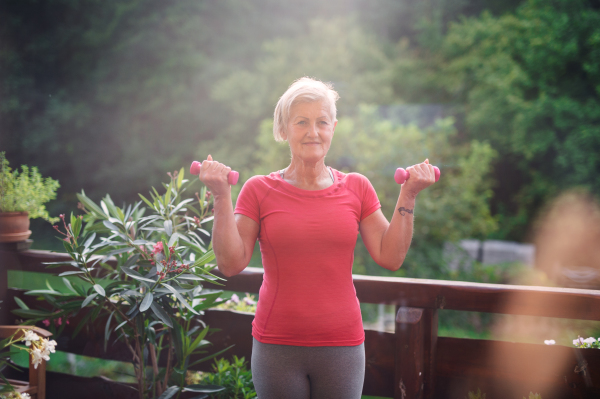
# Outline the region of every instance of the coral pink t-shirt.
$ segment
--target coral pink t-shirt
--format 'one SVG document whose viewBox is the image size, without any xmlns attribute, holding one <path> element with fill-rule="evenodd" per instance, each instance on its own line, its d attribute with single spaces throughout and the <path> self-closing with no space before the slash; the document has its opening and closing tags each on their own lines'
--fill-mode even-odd
<svg viewBox="0 0 600 399">
<path fill-rule="evenodd" d="M 359 304 L 352 278 L 352 266 L 360 221 L 381 207 L 380 203 L 372 186 L 366 177 L 356 173 L 346 174 L 332 169 L 335 183 L 326 189 L 313 191 L 300 189 L 284 181 L 277 172 L 264 176 L 254 176 L 245 183 L 238 197 L 235 212 L 249 217 L 261 225 L 258 236 L 264 269 L 264 275 L 252 331 L 254 338 L 263 343 L 302 346 L 355 346 L 364 342 L 364 332 Z"/>
</svg>

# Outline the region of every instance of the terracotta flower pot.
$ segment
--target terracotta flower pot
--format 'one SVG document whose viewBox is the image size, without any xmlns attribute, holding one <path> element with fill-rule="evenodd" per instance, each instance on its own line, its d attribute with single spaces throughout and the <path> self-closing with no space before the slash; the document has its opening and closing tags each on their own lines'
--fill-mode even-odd
<svg viewBox="0 0 600 399">
<path fill-rule="evenodd" d="M 0 242 L 4 243 L 11 242 L 17 242 L 27 240 L 32 233 L 29 229 L 30 223 L 27 212 L 0 212 Z"/>
</svg>

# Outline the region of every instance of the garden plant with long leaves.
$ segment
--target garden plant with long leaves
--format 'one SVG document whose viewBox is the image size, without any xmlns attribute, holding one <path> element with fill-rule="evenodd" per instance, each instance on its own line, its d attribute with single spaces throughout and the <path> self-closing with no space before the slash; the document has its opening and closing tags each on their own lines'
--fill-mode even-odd
<svg viewBox="0 0 600 399">
<path fill-rule="evenodd" d="M 120 208 L 116 206 L 108 195 L 97 205 L 82 192 L 78 197 L 83 215 L 71 216 L 69 221 L 61 214 L 62 226 L 54 228 L 59 232 L 71 260 L 49 264 L 49 268 L 70 265 L 74 269 L 60 274 L 67 288 L 66 292 L 59 292 L 48 284 L 48 289 L 29 291 L 28 294 L 42 297 L 52 306 L 51 310 L 30 309 L 23 301 L 17 301 L 20 308 L 13 312 L 33 322 L 62 319 L 80 321 L 72 334 L 78 334 L 87 324 L 103 318 L 104 349 L 115 340 L 121 340 L 131 353 L 140 398 L 175 398 L 185 391 L 197 392 L 199 399 L 224 388 L 212 385 L 186 385 L 185 378 L 188 369 L 223 352 L 208 354 L 207 348 L 211 343 L 205 339 L 210 329 L 198 318 L 205 309 L 221 304 L 221 291 L 202 288 L 202 282 L 219 283 L 220 278 L 212 274 L 214 254 L 211 248 L 209 232 L 202 227 L 212 220 L 210 194 L 204 187 L 192 197 L 184 199 L 183 195 L 195 180 L 186 181 L 182 170 L 170 174 L 170 183 L 164 184 L 165 192 L 161 195 L 153 187 L 149 199 L 140 194 L 142 201 Z M 59 335 L 67 323 L 59 323 Z"/>
</svg>

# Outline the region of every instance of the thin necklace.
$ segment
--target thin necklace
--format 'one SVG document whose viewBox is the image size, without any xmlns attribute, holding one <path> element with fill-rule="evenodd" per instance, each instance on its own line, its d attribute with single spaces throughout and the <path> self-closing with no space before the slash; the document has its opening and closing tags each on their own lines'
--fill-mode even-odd
<svg viewBox="0 0 600 399">
<path fill-rule="evenodd" d="M 335 183 L 335 180 L 332 171 L 330 167 L 327 167 L 327 169 L 329 173 L 333 183 Z M 284 179 L 284 172 L 285 172 L 287 168 L 285 169 L 279 171 L 279 172 L 282 179 Z"/>
</svg>

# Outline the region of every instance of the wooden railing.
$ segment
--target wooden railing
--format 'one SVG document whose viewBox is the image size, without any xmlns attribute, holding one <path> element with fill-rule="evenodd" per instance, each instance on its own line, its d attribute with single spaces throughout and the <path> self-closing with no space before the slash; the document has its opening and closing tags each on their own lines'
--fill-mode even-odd
<svg viewBox="0 0 600 399">
<path fill-rule="evenodd" d="M 444 309 L 584 320 L 600 320 L 600 291 L 471 283 L 421 279 L 376 277 L 355 275 L 354 282 L 358 298 L 363 303 L 388 304 L 397 306 L 395 333 L 365 330 L 366 370 L 363 394 L 399 398 L 465 398 L 468 391 L 482 390 L 489 398 L 521 398 L 531 391 L 540 393 L 544 399 L 563 398 L 600 398 L 600 350 L 483 340 L 438 337 L 438 310 Z M 33 307 L 40 305 L 21 290 L 7 287 L 6 270 L 15 270 L 58 273 L 61 269 L 46 270 L 42 263 L 65 259 L 67 255 L 40 251 L 0 251 L 0 300 L 4 300 L 0 315 L 0 324 L 11 324 L 16 320 L 8 311 L 17 307 L 13 299 L 17 296 Z M 209 338 L 216 350 L 235 344 L 228 354 L 250 358 L 252 342 L 251 331 L 252 314 L 210 309 L 203 317 L 206 323 L 222 331 Z M 103 321 L 98 319 L 96 324 L 72 339 L 68 328 L 58 340 L 58 348 L 63 351 L 106 359 L 129 361 L 129 352 L 117 342 L 104 353 L 103 346 Z M 262 282 L 263 269 L 247 268 L 242 273 L 228 279 L 225 290 L 258 293 Z M 52 398 L 53 378 L 63 384 L 73 381 L 81 381 L 81 377 L 48 375 L 48 398 Z M 124 398 L 131 394 L 113 387 L 111 397 Z M 209 370 L 210 364 L 198 364 L 198 370 Z M 110 382 L 102 380 L 105 391 Z"/>
</svg>

